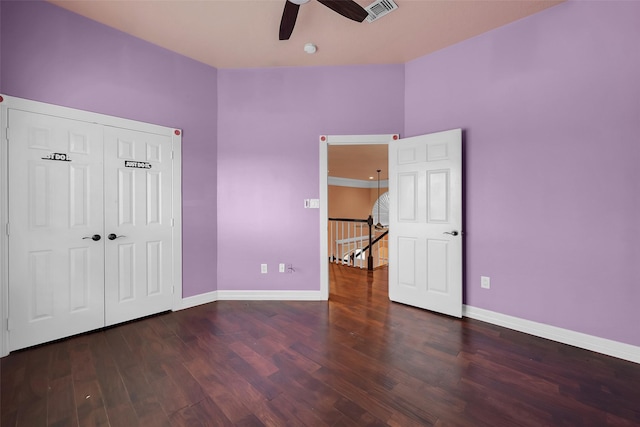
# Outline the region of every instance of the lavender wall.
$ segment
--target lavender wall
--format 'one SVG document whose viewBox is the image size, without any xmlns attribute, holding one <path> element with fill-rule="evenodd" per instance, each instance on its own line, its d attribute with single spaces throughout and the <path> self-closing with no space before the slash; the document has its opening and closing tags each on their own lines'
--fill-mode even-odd
<svg viewBox="0 0 640 427">
<path fill-rule="evenodd" d="M 302 199 L 318 197 L 318 134 L 403 133 L 408 136 L 457 127 L 465 128 L 466 218 L 466 304 L 640 346 L 640 334 L 634 312 L 640 304 L 640 149 L 640 94 L 639 3 L 635 2 L 570 2 L 404 65 L 218 71 L 40 1 L 0 2 L 0 90 L 6 94 L 165 125 L 183 128 L 184 296 L 215 290 L 319 290 L 319 211 L 302 209 Z M 290 275 L 276 273 L 278 262 L 293 263 L 297 273 Z M 480 290 L 479 275 L 492 276 L 492 290 Z M 269 263 L 270 274 L 259 274 L 260 263 Z"/>
<path fill-rule="evenodd" d="M 457 127 L 465 129 L 466 170 L 466 301 L 469 305 L 640 346 L 637 310 L 640 305 L 640 63 L 640 24 L 640 2 L 568 2 L 523 20 L 406 64 L 406 132 L 408 136 Z M 491 276 L 491 290 L 480 289 L 480 275 Z"/>
<path fill-rule="evenodd" d="M 403 126 L 404 65 L 380 66 L 281 68 L 241 70 L 219 70 L 218 215 L 218 288 L 228 290 L 319 290 L 319 209 L 303 209 L 304 198 L 319 198 L 319 134 L 372 134 L 400 132 Z M 292 263 L 296 274 L 281 274 L 277 272 L 278 263 Z M 268 263 L 269 274 L 260 274 L 260 263 Z"/>
<path fill-rule="evenodd" d="M 1 34 L 2 36 L 2 20 L 3 22 L 2 15 L 2 9 L 3 9 L 2 5 L 4 2 L 4 0 L 0 0 L 0 93 L 3 93 L 2 80 L 2 60 L 3 56 L 2 55 L 2 44 L 3 46 Z"/>
<path fill-rule="evenodd" d="M 2 1 L 1 48 L 2 55 L 0 87 L 5 94 L 183 129 L 183 296 L 191 296 L 215 289 L 216 264 L 216 162 L 217 118 L 217 70 L 127 35 L 44 2 L 34 1 Z"/>
</svg>

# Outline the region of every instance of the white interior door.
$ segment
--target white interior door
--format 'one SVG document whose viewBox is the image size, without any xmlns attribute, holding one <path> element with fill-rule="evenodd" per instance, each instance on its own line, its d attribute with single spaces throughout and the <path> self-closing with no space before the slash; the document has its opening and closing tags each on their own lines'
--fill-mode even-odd
<svg viewBox="0 0 640 427">
<path fill-rule="evenodd" d="M 172 213 L 172 140 L 169 136 L 123 129 L 105 127 L 105 218 L 106 256 L 105 312 L 106 326 L 171 309 L 173 288 Z"/>
<path fill-rule="evenodd" d="M 104 268 L 102 126 L 11 109 L 9 119 L 11 136 L 8 143 L 9 209 L 9 282 L 10 350 L 21 348 L 98 328 L 104 324 Z"/>
<path fill-rule="evenodd" d="M 389 142 L 390 227 L 389 240 L 389 298 L 394 301 L 458 317 L 462 317 L 462 172 L 461 129 L 447 131 Z"/>
</svg>

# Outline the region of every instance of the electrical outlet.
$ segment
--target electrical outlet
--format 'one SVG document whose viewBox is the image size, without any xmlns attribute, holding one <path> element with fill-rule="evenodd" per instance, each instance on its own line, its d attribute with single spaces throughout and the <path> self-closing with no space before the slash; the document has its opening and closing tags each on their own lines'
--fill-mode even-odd
<svg viewBox="0 0 640 427">
<path fill-rule="evenodd" d="M 285 271 L 285 265 L 284 263 L 280 263 L 279 266 L 279 271 L 280 273 L 284 273 Z"/>
<path fill-rule="evenodd" d="M 490 289 L 490 277 L 485 276 L 481 276 L 481 288 L 488 289 Z"/>
<path fill-rule="evenodd" d="M 261 272 L 262 274 L 266 274 L 268 271 L 267 264 L 261 264 Z"/>
</svg>

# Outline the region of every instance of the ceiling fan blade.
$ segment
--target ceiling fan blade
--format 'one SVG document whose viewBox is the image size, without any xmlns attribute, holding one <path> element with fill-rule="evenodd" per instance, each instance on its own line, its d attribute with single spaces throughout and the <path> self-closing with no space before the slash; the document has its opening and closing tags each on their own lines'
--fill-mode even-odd
<svg viewBox="0 0 640 427">
<path fill-rule="evenodd" d="M 317 0 L 322 4 L 340 14 L 345 17 L 353 20 L 359 22 L 363 22 L 368 15 L 367 11 L 354 1 L 352 0 Z"/>
<path fill-rule="evenodd" d="M 279 40 L 288 40 L 292 34 L 296 21 L 299 9 L 299 5 L 286 0 L 281 21 L 279 33 Z"/>
</svg>

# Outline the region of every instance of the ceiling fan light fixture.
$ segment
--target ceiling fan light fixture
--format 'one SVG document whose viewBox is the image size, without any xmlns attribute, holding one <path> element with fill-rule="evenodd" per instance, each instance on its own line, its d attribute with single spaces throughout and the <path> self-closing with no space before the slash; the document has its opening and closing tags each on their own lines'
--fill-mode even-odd
<svg viewBox="0 0 640 427">
<path fill-rule="evenodd" d="M 313 54 L 317 52 L 317 47 L 315 44 L 311 43 L 306 43 L 304 46 L 304 51 L 309 54 Z"/>
</svg>

